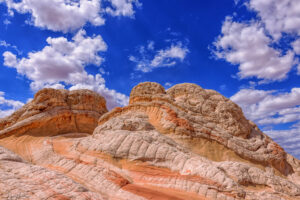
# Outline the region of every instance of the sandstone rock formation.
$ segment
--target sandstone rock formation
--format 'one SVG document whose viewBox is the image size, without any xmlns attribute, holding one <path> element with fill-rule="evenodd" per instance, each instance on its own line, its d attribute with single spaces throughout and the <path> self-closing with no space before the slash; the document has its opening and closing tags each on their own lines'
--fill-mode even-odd
<svg viewBox="0 0 300 200">
<path fill-rule="evenodd" d="M 33 100 L 11 116 L 0 121 L 0 199 L 171 199 L 288 199 L 300 199 L 300 161 L 287 153 L 252 122 L 245 118 L 240 107 L 213 90 L 206 90 L 195 84 L 179 84 L 167 90 L 157 83 L 146 82 L 138 85 L 131 92 L 129 105 L 122 108 L 116 108 L 108 112 L 102 97 L 88 90 L 73 91 L 46 89 L 39 91 Z"/>
<path fill-rule="evenodd" d="M 0 195 L 1 199 L 47 199 L 103 199 L 101 195 L 97 193 L 88 191 L 85 187 L 75 182 L 71 179 L 60 173 L 35 165 L 30 164 L 15 154 L 7 150 L 0 146 Z"/>
</svg>

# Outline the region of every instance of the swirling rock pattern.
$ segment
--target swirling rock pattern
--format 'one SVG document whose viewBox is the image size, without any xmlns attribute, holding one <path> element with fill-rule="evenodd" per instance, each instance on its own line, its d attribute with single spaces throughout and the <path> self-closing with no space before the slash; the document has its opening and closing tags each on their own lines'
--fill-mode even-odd
<svg viewBox="0 0 300 200">
<path fill-rule="evenodd" d="M 146 82 L 138 85 L 132 89 L 128 106 L 107 111 L 104 98 L 88 90 L 73 91 L 46 89 L 39 91 L 33 100 L 11 116 L 0 120 L 0 199 L 162 199 L 231 199 L 300 199 L 300 161 L 287 153 L 252 122 L 245 118 L 240 107 L 217 92 L 210 90 L 206 90 L 195 84 L 179 84 L 167 90 L 157 83 Z"/>
</svg>

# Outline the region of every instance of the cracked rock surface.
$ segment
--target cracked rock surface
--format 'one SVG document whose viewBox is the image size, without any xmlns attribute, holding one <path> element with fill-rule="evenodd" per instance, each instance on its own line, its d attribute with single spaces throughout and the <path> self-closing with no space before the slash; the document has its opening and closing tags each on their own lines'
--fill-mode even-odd
<svg viewBox="0 0 300 200">
<path fill-rule="evenodd" d="M 131 199 L 156 199 L 160 200 L 175 199 L 218 199 L 223 200 L 244 199 L 285 200 L 300 199 L 300 161 L 288 154 L 276 143 L 243 115 L 241 108 L 230 100 L 213 90 L 206 90 L 197 85 L 188 83 L 176 85 L 166 91 L 159 83 L 146 82 L 138 85 L 131 90 L 129 106 L 108 111 L 103 97 L 89 90 L 69 91 L 65 90 L 45 89 L 38 92 L 33 100 L 10 116 L 0 120 L 0 199 Z"/>
</svg>

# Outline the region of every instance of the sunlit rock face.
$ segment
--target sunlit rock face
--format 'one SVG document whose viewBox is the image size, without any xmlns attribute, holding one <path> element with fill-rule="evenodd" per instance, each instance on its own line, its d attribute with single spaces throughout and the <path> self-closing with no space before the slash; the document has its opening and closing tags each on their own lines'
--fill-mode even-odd
<svg viewBox="0 0 300 200">
<path fill-rule="evenodd" d="M 167 90 L 157 83 L 146 82 L 138 85 L 132 89 L 128 106 L 107 111 L 104 98 L 88 90 L 69 91 L 65 90 L 43 89 L 36 94 L 34 99 L 12 115 L 0 121 L 0 199 L 161 199 L 226 199 L 271 199 L 300 199 L 300 161 L 288 154 L 253 123 L 245 118 L 240 107 L 214 90 L 206 90 L 197 85 L 185 83 L 177 85 Z"/>
</svg>

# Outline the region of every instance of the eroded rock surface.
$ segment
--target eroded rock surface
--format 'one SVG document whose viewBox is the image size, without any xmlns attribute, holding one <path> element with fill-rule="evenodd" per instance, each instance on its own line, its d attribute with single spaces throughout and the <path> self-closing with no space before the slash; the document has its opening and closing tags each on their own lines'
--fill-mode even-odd
<svg viewBox="0 0 300 200">
<path fill-rule="evenodd" d="M 75 182 L 71 179 L 60 173 L 39 166 L 33 165 L 25 161 L 17 155 L 4 148 L 0 146 L 0 195 L 1 199 L 17 199 L 15 200 L 24 199 L 85 199 L 104 199 L 101 195 L 95 192 L 91 192 L 83 186 Z"/>
<path fill-rule="evenodd" d="M 49 89 L 43 89 L 36 93 L 33 100 L 8 117 L 0 120 L 0 137 L 4 137 L 8 135 L 17 134 L 22 134 L 24 133 L 34 135 L 36 134 L 40 136 L 45 135 L 53 135 L 72 132 L 81 132 L 92 133 L 94 129 L 97 125 L 97 121 L 100 116 L 107 111 L 105 99 L 101 96 L 89 90 L 77 90 L 73 91 Z"/>
<path fill-rule="evenodd" d="M 38 92 L 33 100 L 11 116 L 0 121 L 0 154 L 0 199 L 165 199 L 291 199 L 300 199 L 300 161 L 288 154 L 270 138 L 258 129 L 256 125 L 245 118 L 240 107 L 215 91 L 206 90 L 195 84 L 179 84 L 167 90 L 157 83 L 146 82 L 138 85 L 131 91 L 129 106 L 107 112 L 104 98 L 90 91 L 84 90 L 71 92 L 64 90 L 45 89 Z"/>
</svg>

